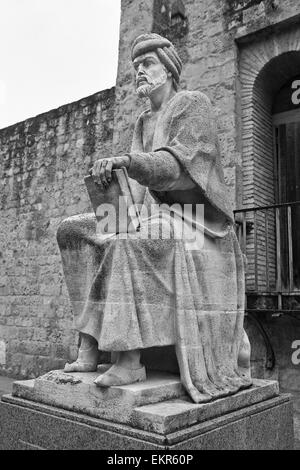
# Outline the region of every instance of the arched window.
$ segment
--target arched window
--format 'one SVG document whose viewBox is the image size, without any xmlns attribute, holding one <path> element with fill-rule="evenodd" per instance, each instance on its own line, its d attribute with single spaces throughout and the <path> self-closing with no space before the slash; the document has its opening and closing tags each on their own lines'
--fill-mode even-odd
<svg viewBox="0 0 300 470">
<path fill-rule="evenodd" d="M 284 286 L 291 285 L 298 291 L 300 287 L 300 205 L 294 203 L 300 201 L 300 75 L 291 77 L 279 91 L 276 96 L 273 105 L 273 118 L 275 153 L 275 169 L 276 179 L 275 190 L 276 202 L 281 204 L 292 203 L 281 215 L 280 233 L 281 255 L 281 272 L 282 282 Z"/>
<path fill-rule="evenodd" d="M 243 200 L 244 208 L 236 211 L 236 217 L 239 227 L 239 234 L 243 250 L 247 257 L 246 289 L 249 309 L 266 309 L 290 310 L 294 301 L 299 298 L 300 286 L 300 125 L 300 50 L 280 51 L 279 42 L 270 38 L 259 50 L 256 43 L 241 49 L 240 63 L 243 159 Z M 287 44 L 293 49 L 298 47 L 298 39 L 294 41 L 286 41 L 281 44 Z"/>
<path fill-rule="evenodd" d="M 275 190 L 276 198 L 278 203 L 284 203 L 300 201 L 300 76 L 294 77 L 285 84 L 278 93 L 274 101 L 273 108 L 273 121 L 275 137 L 275 145 L 276 149 L 275 156 L 276 186 Z"/>
</svg>

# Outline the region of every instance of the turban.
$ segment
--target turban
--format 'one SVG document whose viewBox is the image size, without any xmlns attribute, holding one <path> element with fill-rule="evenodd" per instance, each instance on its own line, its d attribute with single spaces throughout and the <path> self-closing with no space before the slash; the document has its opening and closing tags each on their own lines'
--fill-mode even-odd
<svg viewBox="0 0 300 470">
<path fill-rule="evenodd" d="M 152 51 L 156 52 L 160 60 L 168 71 L 172 73 L 175 86 L 177 88 L 179 81 L 182 68 L 182 63 L 176 50 L 172 43 L 167 39 L 159 35 L 154 33 L 148 34 L 143 34 L 137 37 L 133 43 L 131 53 L 132 61 L 137 57 L 148 52 Z"/>
</svg>

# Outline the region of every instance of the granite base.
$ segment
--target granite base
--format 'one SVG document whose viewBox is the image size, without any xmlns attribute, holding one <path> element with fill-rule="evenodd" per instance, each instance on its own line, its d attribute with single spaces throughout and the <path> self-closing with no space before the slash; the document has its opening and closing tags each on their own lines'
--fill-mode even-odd
<svg viewBox="0 0 300 470">
<path fill-rule="evenodd" d="M 146 381 L 123 386 L 115 386 L 108 388 L 96 387 L 94 381 L 99 372 L 83 373 L 65 373 L 60 370 L 50 372 L 32 380 L 16 381 L 13 385 L 12 395 L 17 398 L 21 398 L 41 404 L 53 406 L 115 423 L 126 424 L 135 428 L 160 434 L 164 436 L 199 423 L 206 422 L 213 419 L 267 400 L 279 395 L 278 381 L 254 380 L 251 387 L 229 396 L 204 404 L 196 404 L 187 396 L 182 386 L 179 376 L 155 371 L 149 371 Z"/>
<path fill-rule="evenodd" d="M 163 434 L 101 419 L 51 406 L 38 403 L 9 395 L 4 395 L 0 404 L 0 449 L 56 449 L 139 450 L 202 450 L 245 449 L 249 450 L 264 449 L 293 449 L 293 432 L 292 403 L 289 395 L 277 396 L 206 421 L 190 425 L 183 419 L 183 427 L 173 432 Z"/>
</svg>

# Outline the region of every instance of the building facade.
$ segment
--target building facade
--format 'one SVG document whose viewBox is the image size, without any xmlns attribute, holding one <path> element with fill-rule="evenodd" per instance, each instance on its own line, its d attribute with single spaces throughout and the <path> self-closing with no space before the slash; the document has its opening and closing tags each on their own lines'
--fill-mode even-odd
<svg viewBox="0 0 300 470">
<path fill-rule="evenodd" d="M 300 240 L 298 234 L 300 222 L 300 4 L 297 0 L 122 0 L 118 74 L 116 87 L 0 131 L 1 179 L 1 222 L 0 333 L 0 373 L 28 378 L 63 364 L 76 353 L 76 338 L 71 332 L 71 317 L 55 237 L 57 225 L 66 216 L 91 210 L 81 180 L 94 159 L 104 154 L 117 154 L 128 151 L 135 119 L 146 104 L 137 98 L 133 86 L 133 71 L 130 66 L 130 44 L 138 34 L 151 31 L 164 35 L 175 43 L 184 64 L 181 83 L 181 89 L 200 90 L 208 95 L 213 104 L 218 124 L 224 170 L 236 219 L 236 226 L 242 247 L 247 257 L 247 309 L 246 326 L 252 345 L 253 376 L 279 379 L 281 390 L 291 392 L 294 397 L 296 422 L 300 428 L 300 276 Z"/>
</svg>

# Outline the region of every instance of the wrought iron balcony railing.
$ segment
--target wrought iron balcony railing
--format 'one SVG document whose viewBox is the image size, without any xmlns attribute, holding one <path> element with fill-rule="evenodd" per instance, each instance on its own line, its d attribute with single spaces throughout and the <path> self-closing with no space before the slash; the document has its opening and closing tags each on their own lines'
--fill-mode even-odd
<svg viewBox="0 0 300 470">
<path fill-rule="evenodd" d="M 243 252 L 246 256 L 247 261 L 246 268 L 246 283 L 247 305 L 248 310 L 271 310 L 277 312 L 291 312 L 300 311 L 300 201 L 296 202 L 249 208 L 235 211 L 235 218 L 238 238 Z"/>
</svg>

